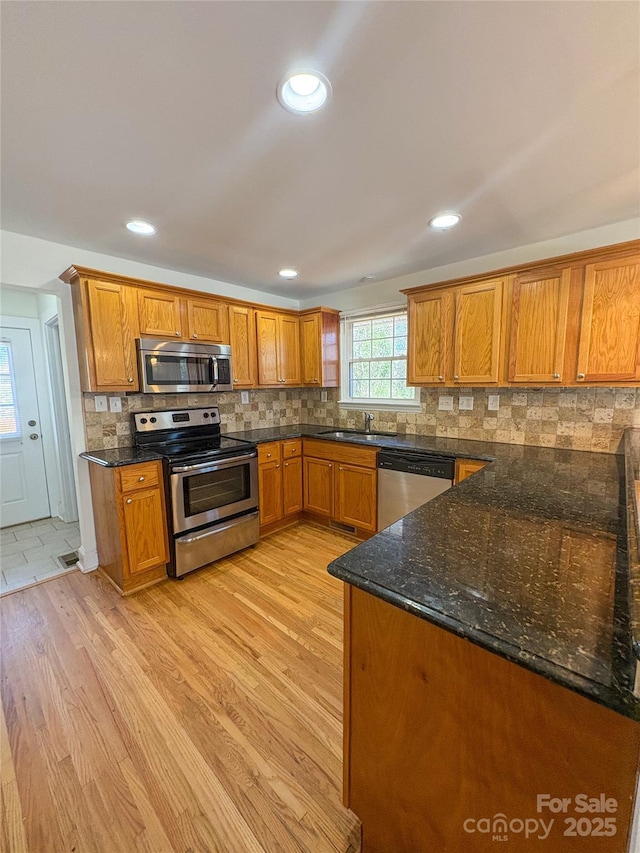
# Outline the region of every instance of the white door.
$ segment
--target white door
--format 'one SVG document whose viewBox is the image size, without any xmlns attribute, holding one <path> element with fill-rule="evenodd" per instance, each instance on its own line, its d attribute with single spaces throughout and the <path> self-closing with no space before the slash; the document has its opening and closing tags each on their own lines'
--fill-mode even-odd
<svg viewBox="0 0 640 853">
<path fill-rule="evenodd" d="M 31 332 L 27 329 L 2 326 L 0 330 L 0 526 L 5 527 L 23 523 L 50 516 L 50 510 L 40 425 L 40 417 L 36 389 Z"/>
</svg>

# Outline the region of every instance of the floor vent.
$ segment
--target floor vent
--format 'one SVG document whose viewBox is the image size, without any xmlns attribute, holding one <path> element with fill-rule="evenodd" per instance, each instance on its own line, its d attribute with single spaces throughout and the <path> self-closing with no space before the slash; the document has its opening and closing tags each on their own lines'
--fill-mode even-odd
<svg viewBox="0 0 640 853">
<path fill-rule="evenodd" d="M 332 520 L 330 522 L 330 527 L 339 531 L 352 534 L 356 534 L 356 527 L 339 522 Z"/>
<path fill-rule="evenodd" d="M 73 567 L 77 563 L 78 559 L 78 555 L 76 551 L 75 551 L 59 556 L 56 558 L 59 564 L 65 569 Z"/>
</svg>

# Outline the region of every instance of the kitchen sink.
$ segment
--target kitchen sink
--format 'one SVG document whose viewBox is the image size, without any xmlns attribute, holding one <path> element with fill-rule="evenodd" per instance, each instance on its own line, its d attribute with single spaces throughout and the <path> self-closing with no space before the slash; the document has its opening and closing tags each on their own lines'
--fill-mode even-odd
<svg viewBox="0 0 640 853">
<path fill-rule="evenodd" d="M 368 432 L 355 430 L 330 430 L 326 431 L 320 432 L 317 435 L 330 436 L 337 439 L 362 438 L 373 441 L 384 438 L 397 436 L 397 433 Z"/>
</svg>

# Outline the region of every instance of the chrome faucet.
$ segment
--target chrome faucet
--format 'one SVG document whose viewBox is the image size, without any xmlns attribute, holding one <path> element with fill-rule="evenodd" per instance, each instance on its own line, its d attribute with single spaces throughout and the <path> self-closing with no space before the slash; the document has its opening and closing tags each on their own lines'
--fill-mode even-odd
<svg viewBox="0 0 640 853">
<path fill-rule="evenodd" d="M 364 413 L 365 427 L 365 432 L 370 433 L 371 431 L 371 424 L 374 419 L 374 414 L 370 413 Z"/>
</svg>

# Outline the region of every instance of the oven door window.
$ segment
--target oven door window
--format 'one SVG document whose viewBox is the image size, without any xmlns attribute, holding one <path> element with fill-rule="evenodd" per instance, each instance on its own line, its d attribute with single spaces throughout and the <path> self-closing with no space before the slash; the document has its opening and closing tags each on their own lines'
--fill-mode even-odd
<svg viewBox="0 0 640 853">
<path fill-rule="evenodd" d="M 187 385 L 192 386 L 212 384 L 212 362 L 208 356 L 187 356 L 178 354 L 166 355 L 145 354 L 144 360 L 146 381 L 148 385 L 166 386 Z"/>
<path fill-rule="evenodd" d="M 248 463 L 200 474 L 191 474 L 183 480 L 184 514 L 186 519 L 214 510 L 229 506 L 249 499 L 251 495 L 250 465 Z"/>
</svg>

